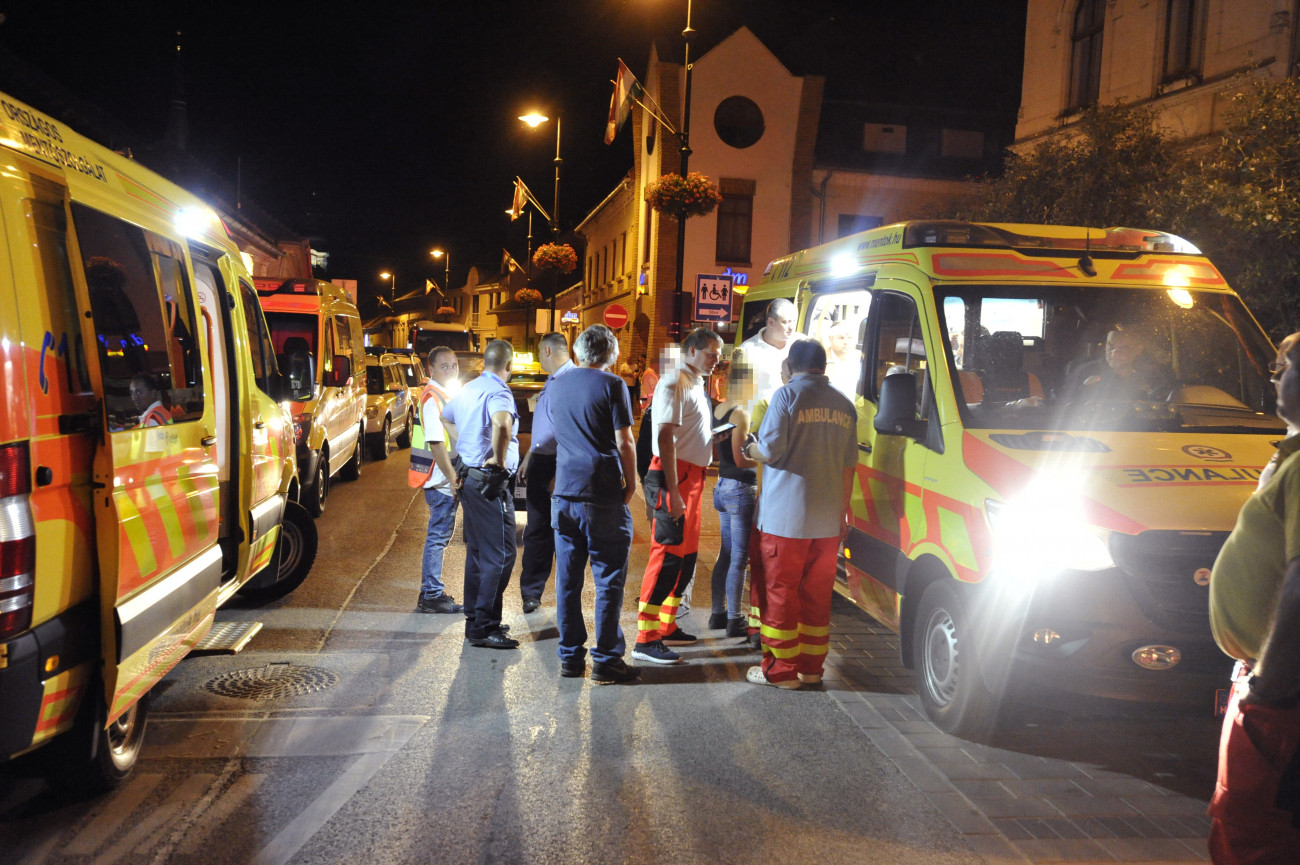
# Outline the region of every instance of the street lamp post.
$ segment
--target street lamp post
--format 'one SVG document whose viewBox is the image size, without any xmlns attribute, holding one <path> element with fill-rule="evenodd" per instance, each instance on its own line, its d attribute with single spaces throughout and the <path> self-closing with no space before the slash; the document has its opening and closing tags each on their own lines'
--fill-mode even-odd
<svg viewBox="0 0 1300 865">
<path fill-rule="evenodd" d="M 560 186 L 562 160 L 561 155 L 561 133 L 562 115 L 557 114 L 556 121 L 556 150 L 553 162 L 555 169 L 553 204 L 551 211 L 551 227 L 553 235 L 558 236 L 559 232 L 558 205 Z M 518 117 L 531 128 L 535 129 L 542 123 L 547 122 L 549 118 L 535 111 Z"/>
<path fill-rule="evenodd" d="M 445 259 L 444 284 L 444 291 L 449 294 L 451 289 L 449 273 L 450 269 L 450 256 L 448 252 L 440 248 L 436 248 L 430 251 L 430 255 L 436 259 Z"/>
<path fill-rule="evenodd" d="M 555 169 L 553 203 L 550 215 L 553 240 L 557 242 L 560 231 L 558 213 L 562 161 L 561 152 L 561 143 L 562 115 L 557 113 L 556 122 L 556 148 L 553 162 Z M 518 118 L 534 129 L 549 118 L 535 111 L 523 116 Z M 557 271 L 555 288 L 550 299 L 549 310 L 550 330 L 555 330 L 556 308 L 556 297 L 559 288 Z M 531 247 L 531 216 L 530 218 L 529 238 Z M 530 250 L 529 272 L 531 276 L 531 250 Z"/>
<path fill-rule="evenodd" d="M 389 281 L 390 287 L 390 303 L 395 300 L 395 274 L 388 271 L 384 271 L 379 274 L 380 278 L 383 280 Z"/>
<path fill-rule="evenodd" d="M 683 178 L 688 174 L 691 151 L 689 144 L 689 134 L 692 87 L 692 66 L 690 58 L 690 44 L 695 33 L 690 24 L 692 4 L 691 0 L 687 0 L 687 13 L 686 24 L 683 34 L 685 45 L 684 63 L 685 74 L 682 124 L 680 136 L 680 173 Z M 684 213 L 679 213 L 675 269 L 674 319 L 673 327 L 676 332 L 669 335 L 675 339 L 681 339 L 684 334 L 684 296 L 683 292 L 686 218 Z"/>
</svg>

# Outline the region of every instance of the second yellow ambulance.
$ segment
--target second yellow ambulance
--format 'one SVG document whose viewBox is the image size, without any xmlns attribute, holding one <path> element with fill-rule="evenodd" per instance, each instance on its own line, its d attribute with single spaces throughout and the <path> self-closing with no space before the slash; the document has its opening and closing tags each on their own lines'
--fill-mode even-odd
<svg viewBox="0 0 1300 865">
<path fill-rule="evenodd" d="M 1275 349 L 1213 264 L 1182 238 L 1157 231 L 912 221 L 883 227 L 779 258 L 744 299 L 740 340 L 762 325 L 767 304 L 780 296 L 797 302 L 801 330 L 827 345 L 830 378 L 856 402 L 860 453 L 840 590 L 900 635 L 902 659 L 917 672 L 917 690 L 930 717 L 948 731 L 977 736 L 992 728 L 1002 695 L 1012 688 L 1050 687 L 1109 697 L 1198 703 L 1207 713 L 1228 669 L 1209 632 L 1207 606 L 1209 568 L 1285 428 L 1276 417 L 1268 367 Z"/>
</svg>

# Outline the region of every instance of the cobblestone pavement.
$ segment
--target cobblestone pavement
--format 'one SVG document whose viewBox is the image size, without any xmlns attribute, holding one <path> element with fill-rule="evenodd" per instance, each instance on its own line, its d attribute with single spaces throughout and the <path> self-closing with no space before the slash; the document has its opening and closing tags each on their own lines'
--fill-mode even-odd
<svg viewBox="0 0 1300 865">
<path fill-rule="evenodd" d="M 971 847 L 989 863 L 1208 862 L 1206 804 L 1214 783 L 1218 723 L 1208 715 L 1192 718 L 1156 708 L 1104 703 L 1097 706 L 1016 706 L 990 746 L 948 736 L 926 719 L 913 687 L 912 674 L 899 661 L 898 637 L 837 595 L 835 602 L 825 688 L 865 735 L 941 810 Z"/>
</svg>

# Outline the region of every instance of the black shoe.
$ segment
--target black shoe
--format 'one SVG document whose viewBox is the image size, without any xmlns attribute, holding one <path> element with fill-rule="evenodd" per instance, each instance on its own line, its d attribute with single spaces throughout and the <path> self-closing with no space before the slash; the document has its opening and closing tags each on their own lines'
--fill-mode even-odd
<svg viewBox="0 0 1300 865">
<path fill-rule="evenodd" d="M 579 678 L 583 676 L 585 672 L 585 659 L 573 657 L 561 661 L 560 676 L 567 678 Z"/>
<path fill-rule="evenodd" d="M 591 677 L 593 684 L 602 685 L 607 684 L 628 683 L 637 679 L 641 673 L 637 667 L 627 665 L 620 657 L 607 662 L 594 663 Z"/>
<path fill-rule="evenodd" d="M 716 612 L 711 614 L 706 627 L 712 630 L 719 630 L 727 627 L 728 618 L 725 612 Z"/>
<path fill-rule="evenodd" d="M 726 637 L 748 637 L 748 631 L 747 620 L 743 617 L 737 617 L 735 618 L 729 618 L 726 625 Z"/>
<path fill-rule="evenodd" d="M 503 632 L 498 629 L 481 638 L 467 637 L 468 641 L 472 646 L 499 649 L 517 649 L 520 642 L 509 637 Z"/>
<path fill-rule="evenodd" d="M 662 639 L 647 643 L 636 643 L 631 656 L 640 660 L 644 660 L 654 663 L 668 665 L 674 665 L 681 662 L 681 656 L 677 653 L 670 650 L 665 646 Z"/>
<path fill-rule="evenodd" d="M 534 612 L 541 606 L 541 600 L 537 598 L 528 597 L 523 599 L 523 613 L 528 614 Z"/>
<path fill-rule="evenodd" d="M 434 614 L 447 614 L 463 612 L 463 606 L 455 602 L 453 596 L 445 594 L 430 598 L 422 596 L 419 601 L 418 608 L 420 612 Z"/>
<path fill-rule="evenodd" d="M 756 633 L 750 634 L 746 637 L 746 641 L 751 648 L 755 650 L 761 650 L 762 646 L 761 640 L 761 636 L 759 632 L 754 632 Z"/>
<path fill-rule="evenodd" d="M 674 646 L 695 644 L 698 640 L 697 637 L 686 632 L 679 627 L 670 634 L 663 638 L 662 642 L 666 645 Z"/>
</svg>

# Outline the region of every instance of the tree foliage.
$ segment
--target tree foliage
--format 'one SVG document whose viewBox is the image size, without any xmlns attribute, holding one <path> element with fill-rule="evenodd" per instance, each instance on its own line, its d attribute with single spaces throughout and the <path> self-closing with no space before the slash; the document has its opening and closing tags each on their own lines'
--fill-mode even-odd
<svg viewBox="0 0 1300 865">
<path fill-rule="evenodd" d="M 1275 339 L 1300 328 L 1300 84 L 1294 79 L 1244 78 L 1233 91 L 1224 131 L 1189 145 L 1162 132 L 1152 109 L 1114 105 L 1091 108 L 1060 134 L 1009 157 L 1002 176 L 982 181 L 977 195 L 952 216 L 980 221 L 1134 227 L 1167 230 L 1185 236 L 1210 257 Z"/>
</svg>

